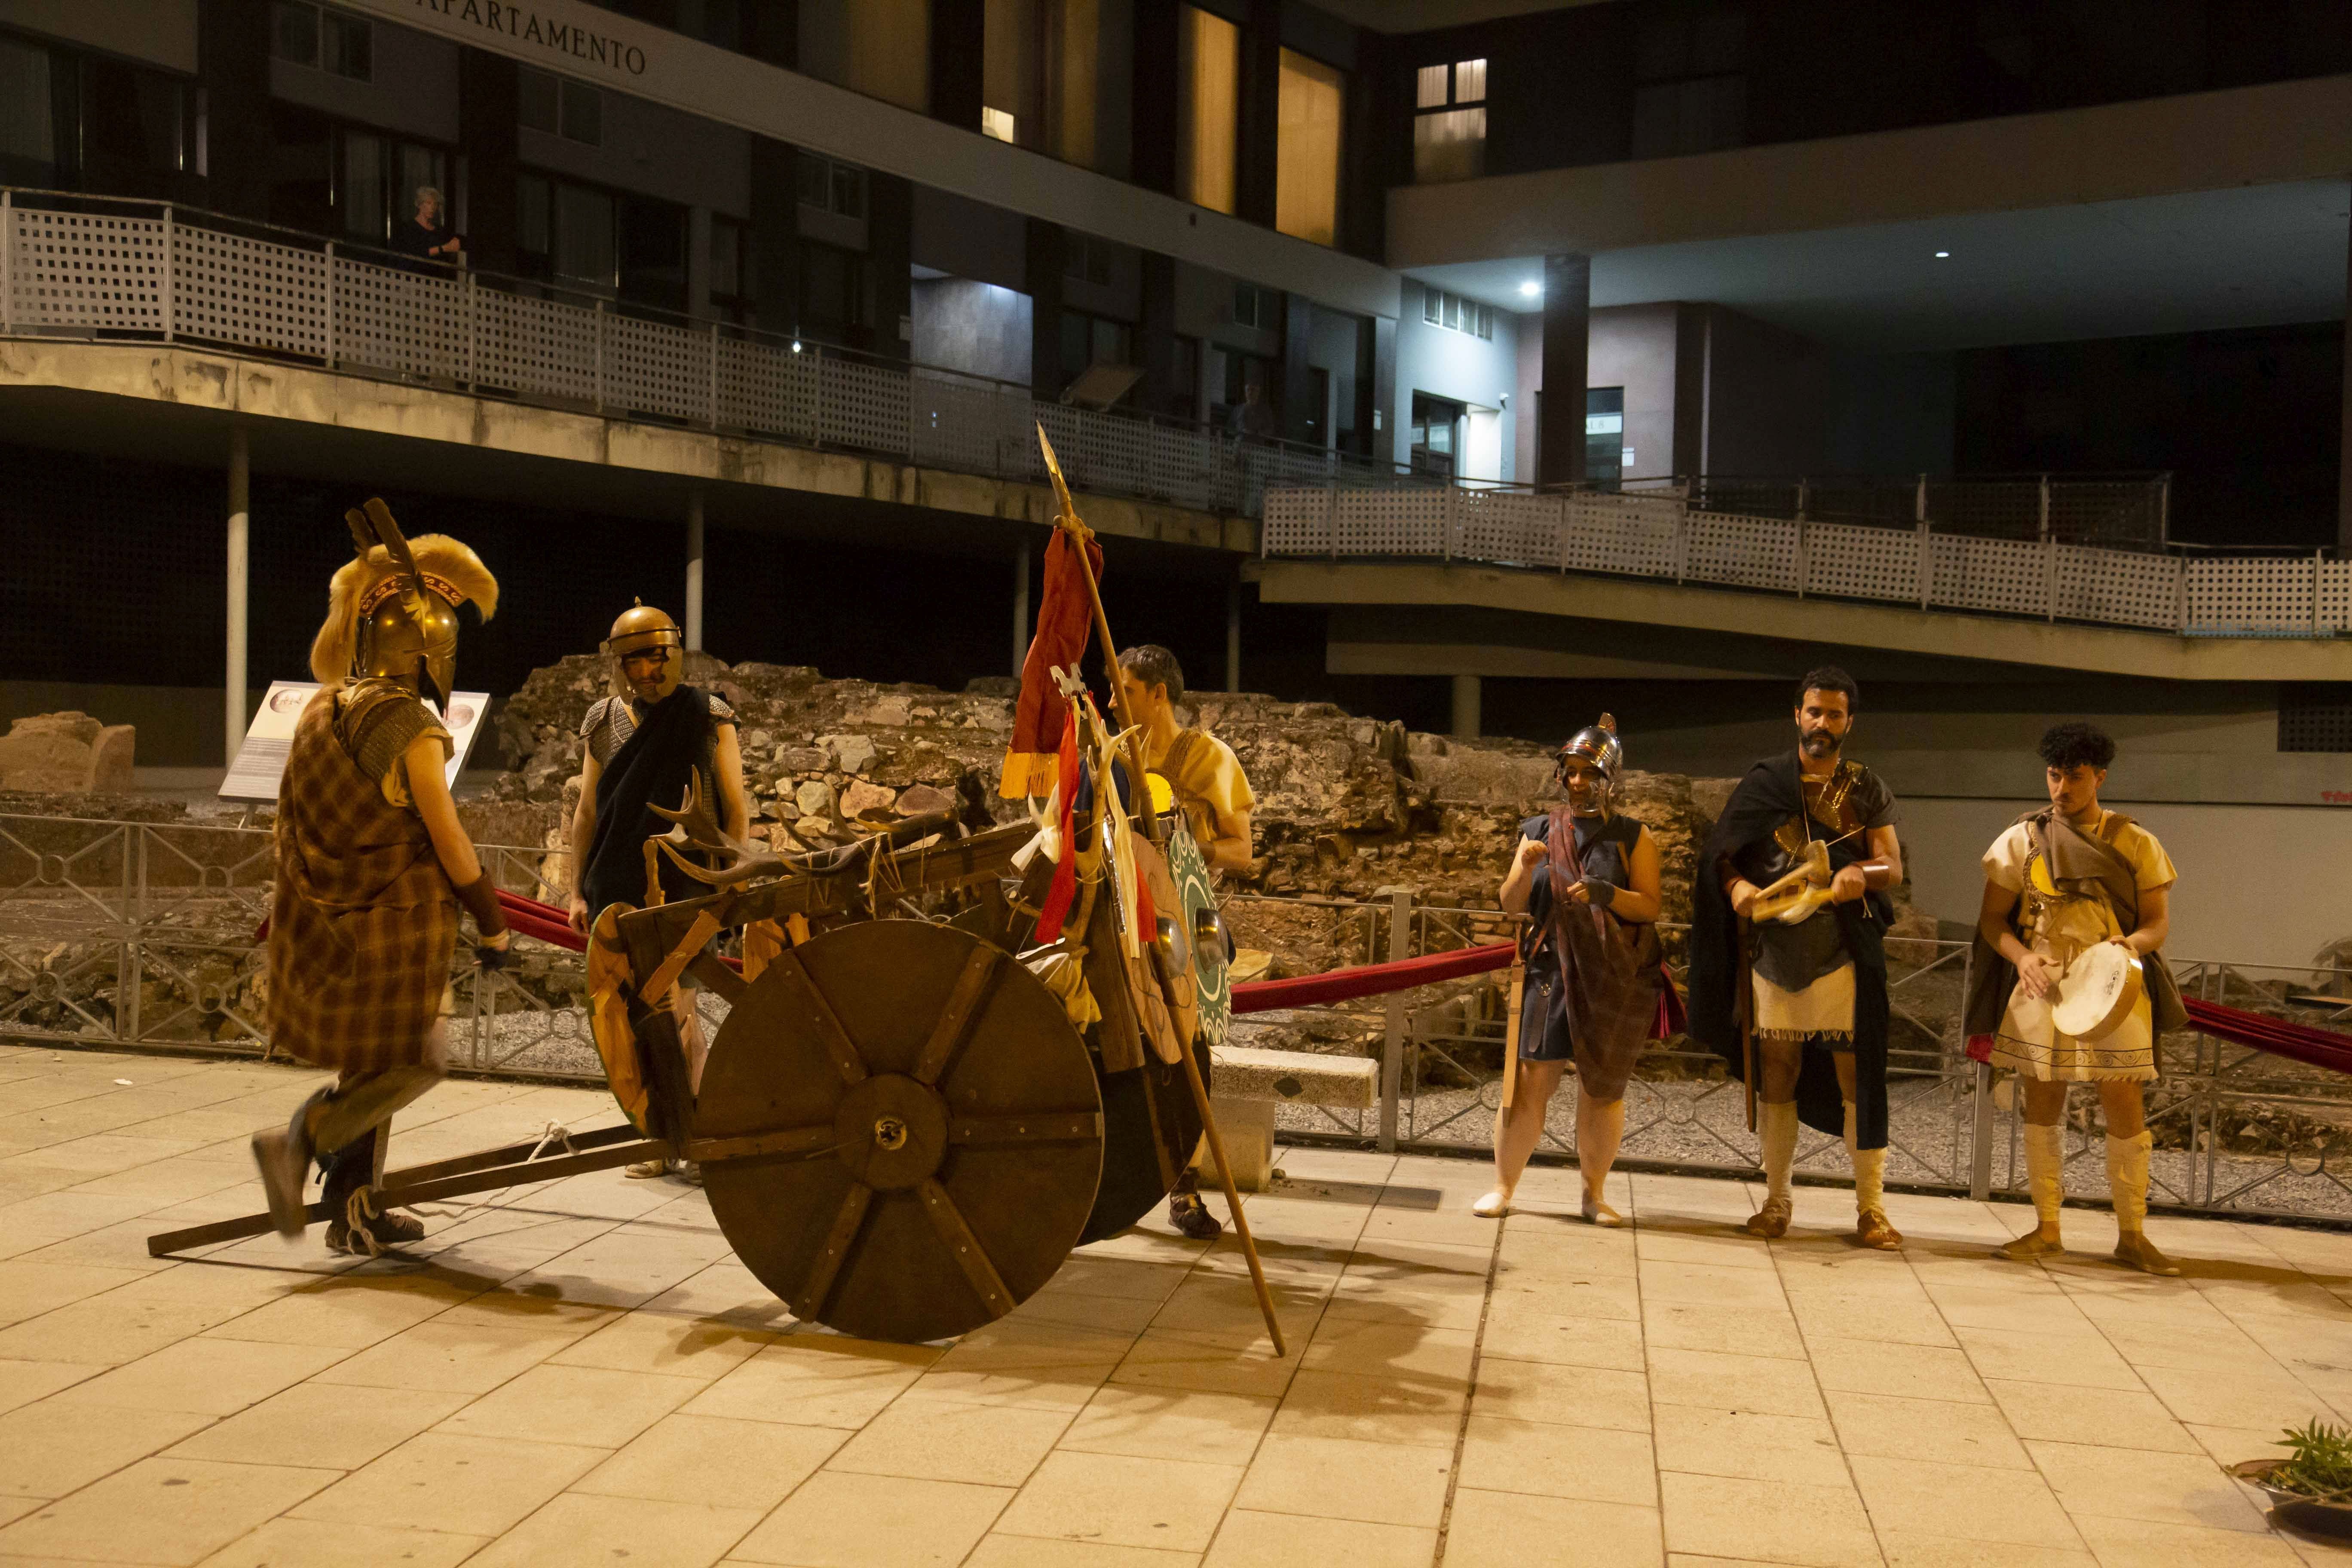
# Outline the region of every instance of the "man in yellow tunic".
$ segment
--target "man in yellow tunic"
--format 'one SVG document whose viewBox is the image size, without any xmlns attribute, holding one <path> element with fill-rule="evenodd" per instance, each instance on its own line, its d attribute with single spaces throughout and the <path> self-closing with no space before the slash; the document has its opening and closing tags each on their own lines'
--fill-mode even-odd
<svg viewBox="0 0 2352 1568">
<path fill-rule="evenodd" d="M 1253 857 L 1251 815 L 1255 800 L 1238 759 L 1228 743 L 1199 729 L 1183 727 L 1175 711 L 1186 690 L 1180 664 L 1171 650 L 1157 645 L 1139 645 L 1120 653 L 1117 673 L 1129 715 L 1142 730 L 1145 769 L 1164 778 L 1213 875 L 1246 869 Z M 1213 1238 L 1221 1233 L 1221 1223 L 1208 1214 L 1197 1193 L 1197 1172 L 1188 1168 L 1170 1195 L 1170 1219 L 1181 1233 L 1197 1239 Z"/>
<path fill-rule="evenodd" d="M 2115 1257 L 2152 1275 L 2181 1272 L 2145 1235 L 2152 1139 L 2146 1128 L 2142 1084 L 2156 1078 L 2157 1031 L 2185 1022 L 2178 994 L 2158 952 L 2168 931 L 2168 896 L 2177 873 L 2161 844 L 2141 826 L 2100 805 L 2099 791 L 2116 750 L 2113 740 L 2095 726 L 2074 721 L 2052 726 L 2040 743 L 2051 807 L 2024 816 L 1996 839 L 1981 859 L 1986 877 L 1968 1026 L 1994 1066 L 2017 1073 L 2024 1095 L 2023 1148 L 2038 1226 L 2000 1249 L 2002 1256 L 2020 1260 L 2062 1252 L 2060 1218 L 2063 1197 L 2063 1114 L 2071 1083 L 2096 1083 L 2106 1125 L 2105 1156 L 2119 1236 Z M 2112 942 L 2139 960 L 2145 980 L 2122 1018 L 2092 1038 L 2060 1032 L 2052 1015 L 2055 994 L 2071 964 L 2089 950 Z"/>
</svg>

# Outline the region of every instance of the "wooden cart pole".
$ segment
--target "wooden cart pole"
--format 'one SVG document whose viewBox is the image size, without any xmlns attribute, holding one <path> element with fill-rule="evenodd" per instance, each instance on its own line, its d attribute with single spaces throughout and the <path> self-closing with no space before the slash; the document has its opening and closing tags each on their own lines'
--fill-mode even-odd
<svg viewBox="0 0 2352 1568">
<path fill-rule="evenodd" d="M 1059 506 L 1056 526 L 1067 531 L 1089 599 L 1095 628 L 1101 645 L 1114 710 L 1124 734 L 1138 815 L 1148 824 L 1147 837 L 1158 838 L 1158 817 L 1146 784 L 1141 738 L 1118 681 L 1118 652 L 1086 547 L 1090 535 L 1078 516 L 1053 448 L 1040 423 L 1036 432 Z M 1180 1048 L 1188 1083 L 1250 1273 L 1255 1292 L 1278 1360 L 1287 1352 L 1270 1291 L 1213 1112 L 1210 1097 L 1190 1041 Z M 1172 1010 L 1174 980 L 1162 966 L 1166 960 L 1155 941 L 1146 938 L 1141 945 L 1151 954 L 1153 972 Z"/>
<path fill-rule="evenodd" d="M 1188 1083 L 1202 1121 L 1205 1138 L 1217 1169 L 1220 1184 L 1228 1200 L 1229 1211 L 1249 1269 L 1254 1289 L 1278 1361 L 1287 1352 L 1269 1287 L 1211 1108 L 1210 1098 L 1193 1051 L 1188 1049 L 1181 1053 Z"/>
</svg>

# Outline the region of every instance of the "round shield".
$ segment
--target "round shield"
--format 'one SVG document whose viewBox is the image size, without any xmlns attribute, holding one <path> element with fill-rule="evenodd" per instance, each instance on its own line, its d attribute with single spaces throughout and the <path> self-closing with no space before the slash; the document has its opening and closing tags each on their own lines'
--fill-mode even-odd
<svg viewBox="0 0 2352 1568">
<path fill-rule="evenodd" d="M 1231 1019 L 1231 996 L 1226 934 L 1217 903 L 1211 872 L 1202 852 L 1180 817 L 1168 843 L 1168 864 L 1182 909 L 1181 920 L 1189 939 L 1192 975 L 1197 994 L 1200 1031 L 1212 1047 L 1223 1043 Z"/>
<path fill-rule="evenodd" d="M 1003 951 L 954 928 L 893 919 L 845 926 L 779 955 L 735 1005 L 713 1044 L 696 1103 L 694 1143 L 715 1217 L 742 1262 L 801 1317 L 856 1336 L 914 1343 L 961 1333 L 1004 1314 L 1049 1279 L 1078 1238 L 1092 1209 L 1102 1164 L 1102 1109 L 1090 1058 L 1058 1000 Z"/>
</svg>

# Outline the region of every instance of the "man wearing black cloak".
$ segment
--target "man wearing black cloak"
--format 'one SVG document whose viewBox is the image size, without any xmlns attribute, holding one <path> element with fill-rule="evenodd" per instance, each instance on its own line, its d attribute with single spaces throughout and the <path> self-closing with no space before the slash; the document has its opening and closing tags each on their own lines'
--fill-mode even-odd
<svg viewBox="0 0 2352 1568">
<path fill-rule="evenodd" d="M 1883 937 L 1892 911 L 1884 891 L 1903 878 L 1894 795 L 1874 772 L 1841 756 L 1858 706 L 1858 687 L 1843 669 L 1826 666 L 1804 676 L 1798 692 L 1796 749 L 1755 763 L 1738 784 L 1710 835 L 1695 874 L 1689 976 L 1691 1032 L 1720 1055 L 1754 1092 L 1768 1196 L 1746 1228 L 1769 1239 L 1785 1235 L 1792 1213 L 1790 1187 L 1799 1122 L 1843 1137 L 1854 1169 L 1858 1242 L 1883 1250 L 1902 1245 L 1884 1209 L 1883 1181 L 1887 1139 L 1886 1056 L 1888 1005 Z"/>
<path fill-rule="evenodd" d="M 609 657 L 612 694 L 591 705 L 581 729 L 583 754 L 579 803 L 571 829 L 575 884 L 569 912 L 573 928 L 585 934 L 604 909 L 616 903 L 637 909 L 649 903 L 645 841 L 669 832 L 674 824 L 650 808 L 677 809 L 698 795 L 730 837 L 741 838 L 748 828 L 748 805 L 734 710 L 721 696 L 683 682 L 683 636 L 670 616 L 640 602 L 615 620 L 603 651 Z M 691 1088 L 698 1085 L 708 1047 L 689 983 L 681 979 L 671 995 Z M 661 900 L 698 898 L 709 892 L 664 858 L 656 862 Z M 642 1178 L 660 1176 L 672 1168 L 658 1157 L 626 1168 L 626 1175 Z"/>
</svg>

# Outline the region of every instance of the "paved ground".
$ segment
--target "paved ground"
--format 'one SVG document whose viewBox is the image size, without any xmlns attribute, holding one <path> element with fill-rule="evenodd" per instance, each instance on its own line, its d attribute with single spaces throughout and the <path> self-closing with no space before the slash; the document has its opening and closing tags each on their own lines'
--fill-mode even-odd
<svg viewBox="0 0 2352 1568">
<path fill-rule="evenodd" d="M 2025 1215 L 2015 1206 L 1896 1198 L 1912 1246 L 1899 1258 L 1851 1249 L 1844 1193 L 1802 1191 L 1799 1235 L 1770 1248 L 1733 1233 L 1751 1190 L 1733 1183 L 1639 1177 L 1620 1184 L 1639 1230 L 1601 1234 L 1559 1217 L 1574 1173 L 1538 1173 L 1528 1210 L 1498 1227 L 1466 1213 L 1485 1173 L 1464 1162 L 1289 1151 L 1290 1187 L 1252 1204 L 1295 1345 L 1286 1361 L 1267 1356 L 1238 1254 L 1144 1229 L 1084 1253 L 1011 1318 L 950 1346 L 890 1347 L 801 1329 L 731 1258 L 698 1192 L 604 1173 L 446 1207 L 418 1259 L 361 1265 L 269 1237 L 175 1264 L 146 1258 L 145 1234 L 255 1206 L 245 1135 L 288 1112 L 315 1076 L 268 1068 L 0 1046 L 0 1563 L 494 1564 L 1121 1565 L 1660 1564 L 2258 1565 L 2352 1561 L 2277 1534 L 2220 1463 L 2260 1455 L 2283 1426 L 2352 1409 L 2352 1236 L 2190 1221 L 2159 1226 L 2191 1277 L 2155 1281 L 2096 1262 L 2113 1230 L 2094 1214 L 2069 1217 L 2081 1258 L 2047 1269 L 1984 1258 Z M 402 1163 L 616 1118 L 602 1094 L 470 1081 L 440 1088 L 403 1121 Z"/>
</svg>

